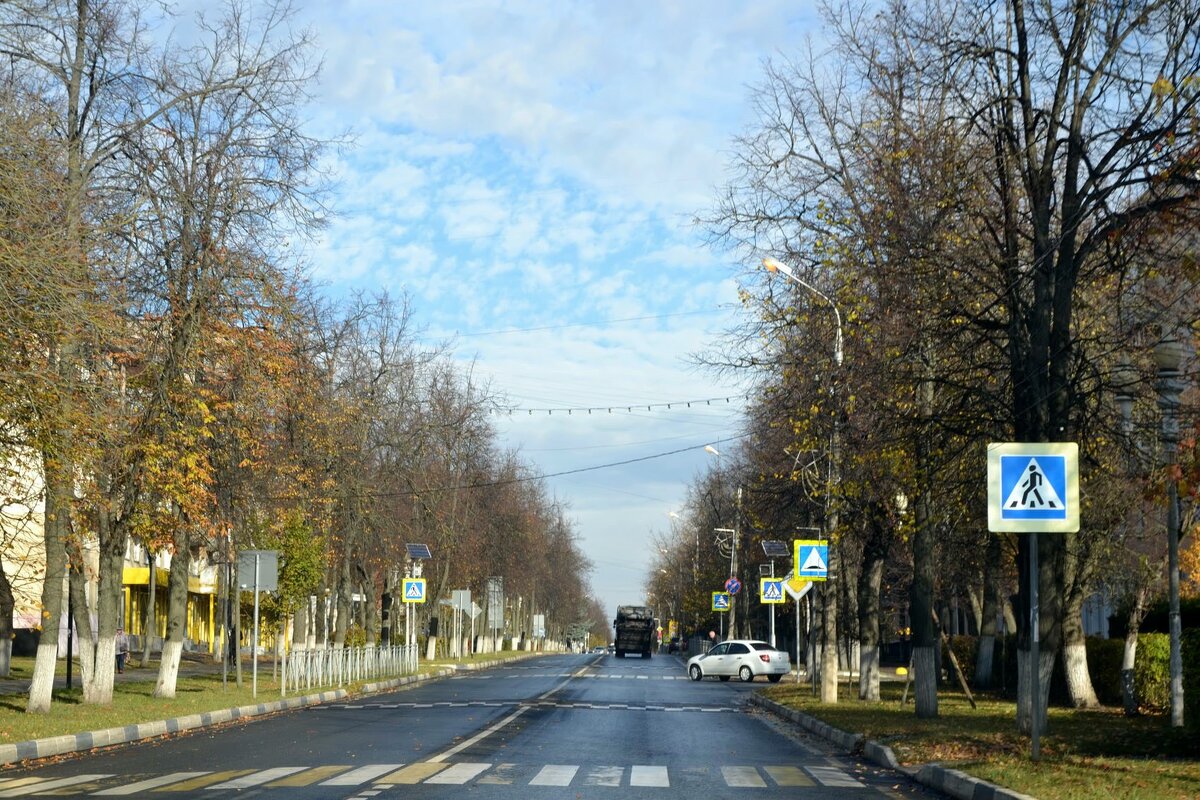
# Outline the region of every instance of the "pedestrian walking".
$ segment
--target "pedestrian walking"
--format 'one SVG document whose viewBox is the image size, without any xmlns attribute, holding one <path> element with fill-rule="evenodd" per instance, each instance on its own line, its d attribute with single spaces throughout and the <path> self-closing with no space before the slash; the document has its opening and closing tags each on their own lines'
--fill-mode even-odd
<svg viewBox="0 0 1200 800">
<path fill-rule="evenodd" d="M 116 664 L 118 673 L 123 673 L 128 651 L 128 639 L 123 627 L 118 627 L 115 640 L 116 652 Z"/>
</svg>

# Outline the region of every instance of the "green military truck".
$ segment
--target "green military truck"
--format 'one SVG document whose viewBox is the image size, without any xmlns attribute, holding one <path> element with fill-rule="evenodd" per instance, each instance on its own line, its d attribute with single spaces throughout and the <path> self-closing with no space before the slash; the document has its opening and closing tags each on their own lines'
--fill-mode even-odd
<svg viewBox="0 0 1200 800">
<path fill-rule="evenodd" d="M 640 653 L 643 659 L 651 657 L 657 626 L 652 608 L 642 606 L 619 606 L 614 624 L 615 634 L 615 655 L 623 658 L 628 653 Z"/>
</svg>

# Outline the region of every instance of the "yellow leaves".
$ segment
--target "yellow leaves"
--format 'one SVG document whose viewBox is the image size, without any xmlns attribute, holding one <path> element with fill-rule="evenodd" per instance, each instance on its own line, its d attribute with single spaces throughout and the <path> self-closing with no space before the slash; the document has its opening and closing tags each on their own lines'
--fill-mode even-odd
<svg viewBox="0 0 1200 800">
<path fill-rule="evenodd" d="M 1151 87 L 1151 93 L 1155 100 L 1155 107 L 1156 111 L 1161 110 L 1164 100 L 1174 93 L 1174 84 L 1164 76 L 1160 75 L 1154 82 Z"/>
</svg>

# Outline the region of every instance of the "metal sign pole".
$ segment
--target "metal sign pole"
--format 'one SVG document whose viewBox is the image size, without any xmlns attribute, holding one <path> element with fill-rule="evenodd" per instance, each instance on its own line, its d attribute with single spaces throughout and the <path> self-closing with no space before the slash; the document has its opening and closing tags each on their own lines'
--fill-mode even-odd
<svg viewBox="0 0 1200 800">
<path fill-rule="evenodd" d="M 259 552 L 255 550 L 254 557 L 254 617 L 252 650 L 252 697 L 257 697 L 257 669 L 258 663 L 257 652 L 259 633 Z"/>
<path fill-rule="evenodd" d="M 1040 667 L 1039 644 L 1039 585 L 1038 538 L 1037 534 L 1029 534 L 1030 594 L 1031 606 L 1030 610 L 1031 644 L 1030 652 L 1031 664 L 1031 755 L 1033 761 L 1040 761 Z"/>
</svg>

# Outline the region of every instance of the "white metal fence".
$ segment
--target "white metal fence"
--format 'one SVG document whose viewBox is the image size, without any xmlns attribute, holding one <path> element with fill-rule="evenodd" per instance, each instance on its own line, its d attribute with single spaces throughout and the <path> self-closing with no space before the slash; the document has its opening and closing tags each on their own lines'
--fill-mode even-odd
<svg viewBox="0 0 1200 800">
<path fill-rule="evenodd" d="M 390 646 L 323 648 L 296 650 L 288 655 L 283 670 L 282 693 L 332 685 L 341 686 L 349 683 L 377 678 L 386 678 L 415 673 L 418 668 L 417 646 Z"/>
</svg>

